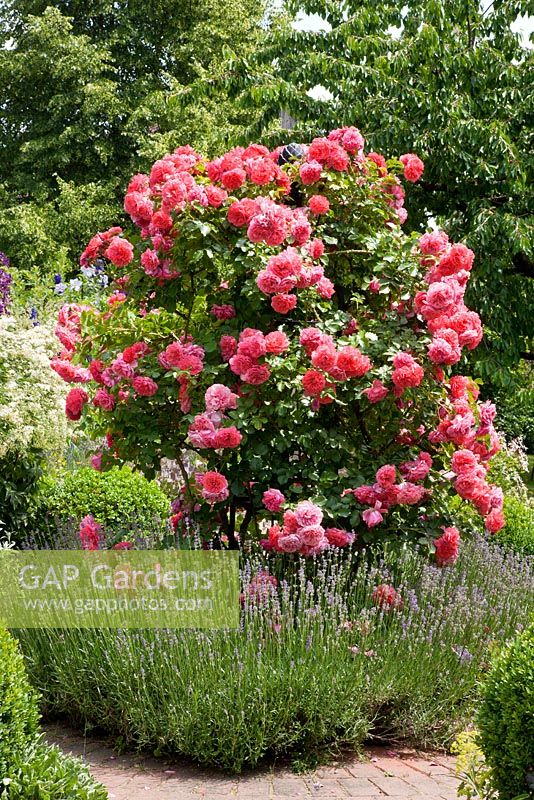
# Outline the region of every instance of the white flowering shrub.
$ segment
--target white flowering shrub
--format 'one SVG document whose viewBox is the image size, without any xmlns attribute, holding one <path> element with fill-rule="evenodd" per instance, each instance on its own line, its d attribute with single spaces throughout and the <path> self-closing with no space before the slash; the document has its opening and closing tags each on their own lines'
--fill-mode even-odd
<svg viewBox="0 0 534 800">
<path fill-rule="evenodd" d="M 0 519 L 6 531 L 16 533 L 26 522 L 32 497 L 43 469 L 48 459 L 57 459 L 65 450 L 67 439 L 67 427 L 62 408 L 64 403 L 65 385 L 50 368 L 49 361 L 54 349 L 52 330 L 44 325 L 28 327 L 13 317 L 0 317 Z"/>
</svg>

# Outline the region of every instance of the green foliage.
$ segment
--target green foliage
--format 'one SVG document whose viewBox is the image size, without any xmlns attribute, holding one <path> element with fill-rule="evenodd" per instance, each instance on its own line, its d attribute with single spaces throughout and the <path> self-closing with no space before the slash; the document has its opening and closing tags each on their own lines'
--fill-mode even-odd
<svg viewBox="0 0 534 800">
<path fill-rule="evenodd" d="M 521 501 L 513 497 L 506 497 L 504 503 L 505 526 L 496 536 L 496 541 L 503 546 L 516 552 L 525 555 L 534 556 L 534 503 L 530 501 Z"/>
<path fill-rule="evenodd" d="M 105 46 L 97 46 L 86 36 L 76 36 L 68 19 L 56 8 L 48 7 L 41 16 L 28 16 L 12 48 L 0 50 L 0 94 L 4 99 L 1 118 L 4 135 L 0 152 L 3 164 L 0 180 L 18 193 L 39 196 L 56 181 L 54 175 L 84 183 L 88 174 L 94 179 L 107 177 L 107 163 L 115 154 L 115 139 L 120 139 L 120 106 L 110 55 Z M 31 82 L 31 95 L 26 94 Z"/>
<path fill-rule="evenodd" d="M 481 744 L 486 760 L 492 771 L 493 781 L 501 800 L 515 800 L 519 797 L 531 797 L 527 791 L 526 774 L 534 768 L 534 624 L 512 641 L 495 659 L 481 690 L 481 704 L 477 718 Z"/>
<path fill-rule="evenodd" d="M 508 386 L 502 387 L 483 386 L 484 394 L 489 397 L 491 393 L 497 407 L 499 428 L 511 439 L 521 436 L 528 452 L 534 452 L 534 367 L 531 361 L 523 363 L 511 373 Z"/>
<path fill-rule="evenodd" d="M 0 795 L 7 800 L 64 800 L 69 797 L 77 800 L 107 800 L 109 794 L 102 785 L 95 782 L 86 766 L 79 759 L 63 754 L 57 746 L 49 746 L 37 739 L 27 750 L 23 759 L 16 762 L 11 766 L 7 787 L 3 795 L 0 789 Z"/>
<path fill-rule="evenodd" d="M 0 783 L 14 763 L 26 753 L 27 748 L 37 735 L 38 716 L 36 696 L 30 686 L 25 673 L 23 657 L 16 642 L 6 630 L 0 627 Z"/>
<path fill-rule="evenodd" d="M 113 195 L 113 188 L 107 183 L 87 183 L 79 185 L 56 178 L 55 185 L 55 197 L 49 200 L 37 199 L 21 202 L 4 191 L 0 191 L 0 250 L 13 255 L 14 271 L 14 291 L 16 303 L 20 306 L 36 305 L 40 312 L 47 301 L 49 306 L 52 299 L 53 274 L 58 273 L 65 275 L 73 269 L 73 261 L 95 230 L 108 228 L 117 215 L 118 207 Z M 43 297 L 39 296 L 39 286 L 44 290 Z"/>
<path fill-rule="evenodd" d="M 471 800 L 498 800 L 497 794 L 492 785 L 492 775 L 491 770 L 485 762 L 483 753 L 478 744 L 476 731 L 472 730 L 460 733 L 451 746 L 451 753 L 456 756 L 456 774 L 460 781 L 458 789 L 458 796 Z"/>
<path fill-rule="evenodd" d="M 478 541 L 466 543 L 457 564 L 439 571 L 425 557 L 410 550 L 386 550 L 383 560 L 367 564 L 354 553 L 348 558 L 332 552 L 312 561 L 303 560 L 290 570 L 286 561 L 246 559 L 243 565 L 243 606 L 241 627 L 235 630 L 183 631 L 29 630 L 20 633 L 33 681 L 43 688 L 49 710 L 70 714 L 78 721 L 93 722 L 135 746 L 182 754 L 204 763 L 239 771 L 269 756 L 288 754 L 309 762 L 314 754 L 346 743 L 357 748 L 369 733 L 394 744 L 402 740 L 421 746 L 446 746 L 471 717 L 476 683 L 492 642 L 505 639 L 530 618 L 534 607 L 534 577 L 530 565 Z M 378 609 L 371 598 L 376 587 L 385 582 L 399 587 L 403 603 L 394 610 Z M 287 579 L 287 588 L 257 593 L 257 570 L 267 568 Z"/>
<path fill-rule="evenodd" d="M 99 472 L 89 466 L 77 470 L 61 473 L 44 480 L 39 500 L 39 506 L 35 522 L 37 529 L 55 531 L 57 521 L 65 523 L 72 518 L 76 524 L 85 516 L 90 514 L 109 531 L 116 532 L 127 530 L 129 525 L 133 521 L 142 529 L 153 524 L 155 520 L 166 520 L 170 512 L 170 506 L 168 498 L 154 481 L 149 481 L 139 472 L 134 472 L 128 467 L 114 468 L 107 472 Z"/>
<path fill-rule="evenodd" d="M 532 334 L 530 302 L 534 272 L 532 229 L 532 169 L 531 124 L 533 52 L 524 45 L 513 27 L 518 18 L 532 10 L 530 1 L 482 4 L 475 0 L 410 0 L 406 3 L 351 0 L 287 0 L 287 12 L 317 14 L 326 21 L 325 30 L 299 30 L 289 26 L 274 28 L 265 47 L 245 59 L 232 53 L 225 72 L 244 105 L 262 109 L 257 124 L 242 135 L 245 140 L 272 129 L 275 142 L 308 141 L 321 129 L 357 123 L 368 137 L 369 148 L 386 153 L 417 152 L 426 162 L 424 178 L 408 195 L 408 226 L 421 230 L 431 216 L 455 239 L 465 241 L 477 254 L 476 273 L 467 294 L 467 303 L 477 308 L 486 326 L 485 344 L 474 353 L 478 374 L 497 385 L 507 383 L 509 369 L 529 347 Z M 293 131 L 279 130 L 280 109 L 284 109 L 296 120 Z"/>
<path fill-rule="evenodd" d="M 64 800 L 75 796 L 79 800 L 106 800 L 108 792 L 100 785 L 95 783 L 85 766 L 77 759 L 63 755 L 57 747 L 48 747 L 38 735 L 38 723 L 39 719 L 37 695 L 31 687 L 26 675 L 23 656 L 15 639 L 0 626 L 0 796 L 8 800 Z"/>
<path fill-rule="evenodd" d="M 2 532 L 17 537 L 26 529 L 31 520 L 39 490 L 39 481 L 43 473 L 43 455 L 41 451 L 26 450 L 22 452 L 10 452 L 0 459 L 0 521 L 2 525 Z"/>
<path fill-rule="evenodd" d="M 9 255 L 17 275 L 17 290 L 33 290 L 40 277 L 72 270 L 87 239 L 95 230 L 107 228 L 121 213 L 120 197 L 131 174 L 172 147 L 189 142 L 208 148 L 225 143 L 254 118 L 254 113 L 240 109 L 223 91 L 216 99 L 193 102 L 187 109 L 169 100 L 169 89 L 181 93 L 196 76 L 218 73 L 223 49 L 230 43 L 246 52 L 261 34 L 263 0 L 229 0 L 223 4 L 202 0 L 185 9 L 180 3 L 170 7 L 162 2 L 117 4 L 110 1 L 45 3 L 39 0 L 0 0 L 0 249 Z"/>
</svg>

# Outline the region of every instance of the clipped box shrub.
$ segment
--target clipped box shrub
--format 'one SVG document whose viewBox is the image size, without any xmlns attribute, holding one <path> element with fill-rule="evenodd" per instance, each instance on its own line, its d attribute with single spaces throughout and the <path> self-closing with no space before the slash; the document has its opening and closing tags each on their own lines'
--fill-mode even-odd
<svg viewBox="0 0 534 800">
<path fill-rule="evenodd" d="M 73 520 L 77 523 L 89 513 L 107 530 L 116 531 L 126 529 L 133 520 L 140 529 L 154 524 L 154 520 L 166 520 L 170 513 L 170 501 L 155 481 L 148 481 L 143 474 L 125 466 L 105 472 L 100 472 L 90 467 L 85 467 L 75 471 L 61 473 L 57 476 L 47 479 L 43 486 L 40 510 L 36 523 L 37 527 L 51 532 L 55 531 L 57 523 L 61 524 Z"/>
<path fill-rule="evenodd" d="M 487 762 L 492 769 L 493 781 L 501 800 L 514 800 L 519 797 L 528 797 L 527 773 L 534 771 L 534 623 L 515 639 L 496 657 L 482 688 L 482 700 L 477 719 L 482 748 Z"/>
<path fill-rule="evenodd" d="M 26 676 L 23 657 L 16 642 L 6 630 L 0 627 L 0 780 L 4 778 L 13 764 L 22 757 L 30 743 L 34 740 L 37 734 L 38 720 L 37 700 Z"/>
<path fill-rule="evenodd" d="M 534 505 L 531 501 L 524 502 L 514 497 L 506 497 L 504 502 L 505 518 L 505 526 L 497 535 L 497 542 L 506 548 L 522 555 L 534 556 Z"/>
<path fill-rule="evenodd" d="M 47 745 L 39 734 L 39 722 L 38 699 L 28 680 L 23 657 L 17 642 L 6 629 L 0 627 L 0 798 L 8 800 L 65 800 L 70 797 L 79 800 L 107 800 L 108 794 L 103 786 L 94 781 L 85 765 L 77 759 L 63 754 L 58 747 Z"/>
</svg>

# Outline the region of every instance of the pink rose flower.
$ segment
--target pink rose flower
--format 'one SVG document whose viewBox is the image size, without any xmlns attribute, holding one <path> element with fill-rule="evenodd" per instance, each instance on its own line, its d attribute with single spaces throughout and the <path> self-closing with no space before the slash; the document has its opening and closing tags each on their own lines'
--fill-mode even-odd
<svg viewBox="0 0 534 800">
<path fill-rule="evenodd" d="M 315 548 L 322 544 L 325 537 L 325 531 L 322 526 L 317 524 L 318 525 L 301 526 L 298 531 L 302 544 L 311 548 Z"/>
<path fill-rule="evenodd" d="M 112 411 L 115 406 L 115 398 L 104 389 L 100 387 L 96 392 L 93 398 L 93 405 L 106 411 Z"/>
<path fill-rule="evenodd" d="M 122 267 L 126 266 L 132 262 L 134 250 L 132 244 L 127 240 L 116 236 L 112 238 L 104 253 L 107 258 L 117 267 Z"/>
<path fill-rule="evenodd" d="M 277 313 L 286 314 L 297 306 L 297 298 L 295 294 L 282 294 L 275 294 L 271 300 L 271 306 Z"/>
<path fill-rule="evenodd" d="M 285 497 L 282 492 L 276 489 L 269 489 L 263 493 L 262 501 L 264 506 L 270 511 L 274 513 L 278 512 L 285 502 Z"/>
<path fill-rule="evenodd" d="M 434 540 L 434 545 L 436 549 L 435 555 L 438 566 L 445 566 L 453 564 L 458 558 L 460 538 L 460 533 L 456 527 L 442 527 L 443 534 Z"/>
<path fill-rule="evenodd" d="M 210 314 L 219 320 L 226 320 L 234 318 L 236 315 L 235 309 L 232 305 L 226 304 L 221 305 L 213 305 L 210 309 Z"/>
<path fill-rule="evenodd" d="M 292 534 L 282 535 L 278 538 L 277 545 L 278 549 L 283 552 L 290 553 L 298 552 L 301 547 L 301 540 L 300 536 L 296 533 L 290 533 Z"/>
<path fill-rule="evenodd" d="M 504 516 L 502 510 L 496 509 L 492 509 L 488 515 L 485 520 L 485 526 L 487 531 L 494 534 L 503 528 L 505 524 Z"/>
<path fill-rule="evenodd" d="M 383 487 L 387 487 L 391 486 L 395 483 L 396 477 L 396 469 L 394 465 L 387 464 L 378 469 L 376 473 L 376 480 L 379 485 Z"/>
<path fill-rule="evenodd" d="M 342 529 L 333 527 L 325 529 L 325 536 L 329 543 L 333 547 L 346 547 L 354 541 L 354 535 Z"/>
<path fill-rule="evenodd" d="M 242 200 L 236 201 L 230 205 L 227 214 L 227 218 L 230 223 L 231 224 L 237 227 L 243 227 L 248 224 L 256 212 L 257 208 L 256 201 L 250 198 L 243 198 Z"/>
<path fill-rule="evenodd" d="M 237 395 L 234 393 L 227 387 L 221 384 L 214 384 L 205 391 L 205 398 L 206 412 L 226 411 L 228 409 L 235 409 L 237 406 Z"/>
<path fill-rule="evenodd" d="M 233 448 L 238 447 L 242 440 L 242 435 L 235 426 L 219 428 L 214 434 L 212 446 L 214 449 Z"/>
<path fill-rule="evenodd" d="M 225 190 L 213 185 L 207 185 L 205 189 L 209 205 L 215 208 L 219 208 L 228 198 L 228 194 Z"/>
<path fill-rule="evenodd" d="M 294 513 L 296 521 L 299 527 L 319 526 L 323 518 L 323 513 L 319 507 L 309 501 L 305 500 L 300 502 L 297 506 Z"/>
<path fill-rule="evenodd" d="M 371 509 L 366 509 L 362 514 L 362 519 L 370 529 L 374 527 L 382 522 L 384 518 L 378 509 L 373 508 Z"/>
<path fill-rule="evenodd" d="M 269 333 L 265 336 L 266 353 L 276 355 L 280 355 L 288 349 L 289 345 L 289 340 L 286 334 L 282 331 L 277 330 Z"/>
<path fill-rule="evenodd" d="M 309 370 L 302 376 L 302 383 L 305 394 L 314 397 L 320 395 L 324 389 L 326 384 L 326 380 L 323 374 L 315 370 Z"/>
<path fill-rule="evenodd" d="M 87 515 L 82 520 L 79 527 L 79 533 L 82 549 L 91 551 L 99 549 L 102 539 L 102 526 L 98 523 L 97 523 L 92 515 Z"/>
<path fill-rule="evenodd" d="M 246 173 L 243 169 L 235 168 L 227 171 L 222 174 L 220 179 L 225 189 L 232 191 L 241 187 L 247 178 Z"/>
<path fill-rule="evenodd" d="M 344 346 L 337 354 L 336 366 L 345 372 L 348 378 L 361 377 L 371 369 L 372 365 L 370 359 L 361 353 L 358 349 L 351 346 Z"/>
<path fill-rule="evenodd" d="M 210 471 L 196 475 L 196 480 L 200 487 L 203 498 L 211 504 L 224 501 L 229 497 L 228 485 L 228 481 L 223 475 L 216 471 Z"/>
<path fill-rule="evenodd" d="M 379 380 L 374 380 L 372 386 L 364 391 L 369 401 L 373 404 L 377 403 L 383 399 L 388 395 L 389 391 L 385 385 Z"/>
<path fill-rule="evenodd" d="M 67 395 L 65 405 L 65 409 L 67 418 L 72 421 L 76 421 L 80 419 L 83 408 L 88 401 L 89 397 L 86 391 L 80 387 L 72 388 Z"/>
<path fill-rule="evenodd" d="M 335 292 L 335 288 L 333 283 L 327 278 L 323 276 L 319 280 L 316 285 L 317 293 L 324 299 L 330 299 Z"/>
<path fill-rule="evenodd" d="M 308 205 L 311 211 L 315 215 L 321 215 L 327 213 L 330 207 L 330 204 L 327 198 L 321 195 L 314 195 L 309 198 Z"/>
<path fill-rule="evenodd" d="M 396 503 L 403 505 L 414 505 L 420 502 L 425 496 L 427 492 L 423 487 L 410 482 L 403 482 L 397 486 L 397 492 Z"/>
<path fill-rule="evenodd" d="M 237 347 L 238 345 L 236 340 L 233 336 L 227 335 L 223 335 L 220 340 L 219 345 L 221 356 L 224 361 L 228 362 L 233 355 L 237 352 Z"/>
<path fill-rule="evenodd" d="M 418 156 L 410 153 L 410 154 L 401 155 L 399 160 L 404 164 L 404 177 L 411 182 L 417 182 L 423 173 L 424 169 L 424 164 Z"/>
<path fill-rule="evenodd" d="M 243 373 L 241 375 L 243 381 L 252 385 L 260 385 L 266 382 L 270 376 L 270 371 L 266 365 L 256 365 L 252 366 Z"/>
<path fill-rule="evenodd" d="M 422 235 L 419 240 L 419 249 L 423 255 L 438 255 L 444 251 L 448 244 L 448 235 L 443 231 L 434 231 Z"/>
<path fill-rule="evenodd" d="M 329 345 L 320 345 L 312 354 L 312 358 L 311 358 L 313 366 L 328 372 L 330 370 L 336 365 L 337 355 L 335 348 Z"/>
<path fill-rule="evenodd" d="M 304 185 L 310 185 L 317 182 L 320 178 L 322 174 L 322 166 L 318 161 L 312 160 L 302 164 L 299 169 L 299 174 Z"/>
<path fill-rule="evenodd" d="M 149 397 L 154 395 L 158 389 L 158 384 L 148 376 L 144 376 L 138 375 L 133 378 L 132 384 L 134 389 L 138 395 Z"/>
<path fill-rule="evenodd" d="M 451 462 L 451 470 L 457 475 L 472 473 L 478 466 L 478 460 L 476 456 L 472 451 L 464 449 L 460 449 L 453 454 Z"/>
<path fill-rule="evenodd" d="M 392 585 L 383 583 L 379 585 L 373 590 L 372 597 L 373 604 L 386 611 L 398 609 L 402 608 L 403 602 L 400 594 Z"/>
</svg>

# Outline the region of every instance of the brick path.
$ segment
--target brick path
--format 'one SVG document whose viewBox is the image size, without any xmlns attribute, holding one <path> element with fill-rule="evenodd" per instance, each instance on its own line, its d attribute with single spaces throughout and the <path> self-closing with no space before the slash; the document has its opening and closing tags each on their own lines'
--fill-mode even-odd
<svg viewBox="0 0 534 800">
<path fill-rule="evenodd" d="M 316 798 L 320 800 L 348 798 L 361 798 L 365 800 L 379 800 L 389 797 L 405 800 L 455 800 L 457 781 L 454 776 L 454 759 L 439 755 L 419 755 L 411 751 L 393 751 L 382 748 L 370 748 L 366 750 L 367 762 L 352 758 L 304 775 L 297 775 L 284 768 L 256 771 L 236 777 L 186 764 L 137 755 L 117 755 L 101 740 L 92 737 L 85 739 L 79 734 L 58 725 L 47 725 L 45 731 L 48 741 L 59 745 L 64 751 L 84 758 L 90 767 L 92 773 L 109 791 L 110 800 L 258 800 L 288 800 L 292 798 Z"/>
</svg>

